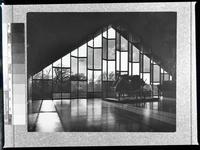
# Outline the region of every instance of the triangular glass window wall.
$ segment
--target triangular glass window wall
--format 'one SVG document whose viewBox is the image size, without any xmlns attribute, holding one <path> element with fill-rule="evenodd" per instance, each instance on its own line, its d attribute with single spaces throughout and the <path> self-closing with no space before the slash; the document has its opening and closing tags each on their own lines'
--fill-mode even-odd
<svg viewBox="0 0 200 150">
<path fill-rule="evenodd" d="M 48 66 L 39 72 L 32 76 L 32 98 L 35 99 L 48 99 L 89 98 L 116 97 L 116 93 L 113 90 L 113 85 L 120 75 L 128 75 L 130 76 L 139 75 L 142 80 L 147 84 L 151 85 L 152 89 L 152 97 L 159 97 L 158 87 L 163 81 L 167 81 L 172 80 L 172 76 L 168 73 L 157 63 L 151 58 L 150 58 L 141 51 L 133 44 L 111 27 L 110 26 L 107 30 L 95 37 L 89 41 L 53 63 Z"/>
</svg>

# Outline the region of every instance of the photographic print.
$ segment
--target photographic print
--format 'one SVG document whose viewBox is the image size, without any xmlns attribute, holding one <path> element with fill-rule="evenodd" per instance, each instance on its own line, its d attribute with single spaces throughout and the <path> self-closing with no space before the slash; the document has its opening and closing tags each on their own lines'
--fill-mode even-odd
<svg viewBox="0 0 200 150">
<path fill-rule="evenodd" d="M 3 40 L 3 70 L 4 122 L 4 147 L 51 147 L 74 146 L 99 146 L 162 145 L 197 144 L 196 72 L 195 26 L 194 3 L 100 3 L 90 4 L 8 5 L 3 6 L 3 22 L 2 26 Z"/>
<path fill-rule="evenodd" d="M 28 131 L 41 132 L 172 132 L 176 131 L 176 12 L 139 12 L 129 13 L 121 12 L 99 13 L 95 12 L 91 13 L 55 13 L 48 12 L 36 13 L 27 13 L 27 46 L 28 110 Z"/>
</svg>

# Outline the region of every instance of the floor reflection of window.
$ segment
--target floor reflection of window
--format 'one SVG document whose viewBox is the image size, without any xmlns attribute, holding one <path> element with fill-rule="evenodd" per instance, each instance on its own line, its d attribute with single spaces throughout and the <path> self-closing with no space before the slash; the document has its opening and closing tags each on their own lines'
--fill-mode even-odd
<svg viewBox="0 0 200 150">
<path fill-rule="evenodd" d="M 94 120 L 101 120 L 102 108 L 102 104 L 100 100 L 95 100 L 94 103 Z"/>
<path fill-rule="evenodd" d="M 82 116 L 86 116 L 87 112 L 87 100 L 85 99 L 79 99 L 78 105 L 79 104 L 78 108 L 78 112 L 79 114 L 77 115 Z"/>
<path fill-rule="evenodd" d="M 76 118 L 78 115 L 78 100 L 76 99 L 72 100 L 71 101 L 71 114 L 72 120 Z"/>
</svg>

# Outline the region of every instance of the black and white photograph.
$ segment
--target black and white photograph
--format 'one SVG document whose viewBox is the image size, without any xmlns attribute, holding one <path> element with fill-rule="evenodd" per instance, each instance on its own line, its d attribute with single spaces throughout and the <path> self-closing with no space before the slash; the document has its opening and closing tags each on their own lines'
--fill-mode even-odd
<svg viewBox="0 0 200 150">
<path fill-rule="evenodd" d="M 177 12 L 74 12 L 29 12 L 27 16 L 27 95 L 28 109 L 27 113 L 28 121 L 28 132 L 176 132 L 176 52 Z"/>
<path fill-rule="evenodd" d="M 196 69 L 195 2 L 167 2 L 163 3 L 157 2 L 155 3 L 102 3 L 60 4 L 14 5 L 3 5 L 2 14 L 2 46 L 3 92 L 4 148 L 25 147 L 36 147 L 113 146 L 137 146 L 160 145 L 198 145 L 197 134 L 197 100 Z"/>
</svg>

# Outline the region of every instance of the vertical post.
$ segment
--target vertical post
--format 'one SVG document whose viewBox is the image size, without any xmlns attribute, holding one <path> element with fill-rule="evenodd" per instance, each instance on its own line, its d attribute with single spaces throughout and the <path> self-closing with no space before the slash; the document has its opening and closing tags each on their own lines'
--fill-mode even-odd
<svg viewBox="0 0 200 150">
<path fill-rule="evenodd" d="M 102 43 L 101 46 L 102 44 L 101 53 L 101 98 L 105 98 L 103 96 L 103 31 L 102 29 L 101 34 Z"/>
</svg>

